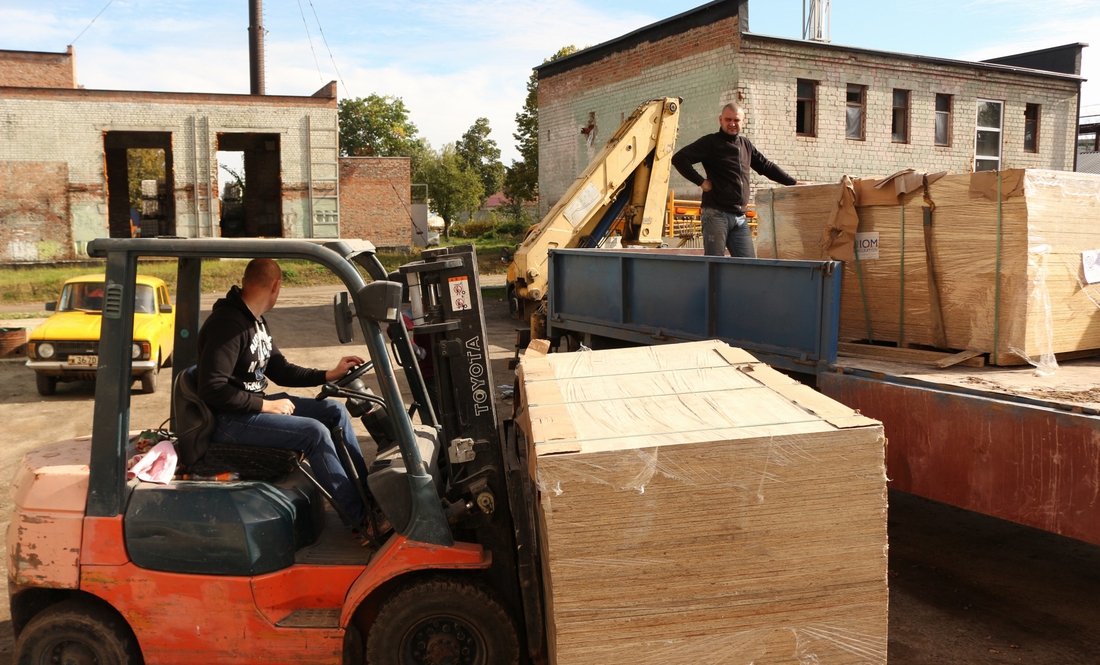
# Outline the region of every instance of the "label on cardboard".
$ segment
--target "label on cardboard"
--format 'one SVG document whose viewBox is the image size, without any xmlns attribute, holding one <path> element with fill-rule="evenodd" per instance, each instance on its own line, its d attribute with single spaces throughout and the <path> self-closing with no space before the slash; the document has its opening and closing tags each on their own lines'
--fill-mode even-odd
<svg viewBox="0 0 1100 665">
<path fill-rule="evenodd" d="M 877 232 L 867 232 L 855 234 L 858 257 L 859 261 L 868 260 L 875 260 L 879 259 L 879 233 Z"/>
<path fill-rule="evenodd" d="M 1088 284 L 1100 282 L 1100 250 L 1088 250 L 1082 252 L 1082 260 L 1085 279 Z"/>
<path fill-rule="evenodd" d="M 573 201 L 566 207 L 562 213 L 575 229 L 583 223 L 586 216 L 601 199 L 600 193 L 595 183 L 591 182 L 581 190 Z"/>
<path fill-rule="evenodd" d="M 471 309 L 469 286 L 468 277 L 451 277 L 448 281 L 448 289 L 452 310 L 456 312 Z"/>
</svg>

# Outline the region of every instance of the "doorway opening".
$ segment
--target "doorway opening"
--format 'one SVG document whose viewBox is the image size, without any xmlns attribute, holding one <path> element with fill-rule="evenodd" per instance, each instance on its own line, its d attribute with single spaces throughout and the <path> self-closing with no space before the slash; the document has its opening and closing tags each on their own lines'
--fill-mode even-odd
<svg viewBox="0 0 1100 665">
<path fill-rule="evenodd" d="M 162 235 L 174 235 L 176 228 L 172 144 L 171 132 L 107 131 L 104 136 L 105 165 L 107 181 L 109 237 L 150 237 Z"/>
<path fill-rule="evenodd" d="M 220 199 L 220 224 L 222 237 L 282 237 L 282 199 L 280 134 L 218 133 L 217 141 L 218 176 Z"/>
</svg>

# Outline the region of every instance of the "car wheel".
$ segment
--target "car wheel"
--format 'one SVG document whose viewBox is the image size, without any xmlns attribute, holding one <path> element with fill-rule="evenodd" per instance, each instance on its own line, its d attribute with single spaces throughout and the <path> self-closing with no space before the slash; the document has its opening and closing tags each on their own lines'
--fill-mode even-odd
<svg viewBox="0 0 1100 665">
<path fill-rule="evenodd" d="M 50 376 L 39 373 L 36 373 L 36 386 L 40 395 L 45 396 L 55 395 L 57 382 L 57 377 Z"/>
<path fill-rule="evenodd" d="M 453 663 L 457 665 L 513 665 L 519 663 L 519 642 L 514 622 L 505 608 L 481 585 L 460 578 L 433 577 L 410 583 L 398 591 L 384 603 L 371 626 L 366 645 L 366 662 L 370 665 L 428 665 L 438 663 Z"/>
<path fill-rule="evenodd" d="M 141 375 L 141 385 L 143 393 L 150 394 L 154 393 L 156 391 L 158 382 L 158 377 L 161 365 L 158 351 L 158 358 L 157 363 L 154 369 L 148 371 Z"/>
<path fill-rule="evenodd" d="M 15 646 L 14 662 L 18 665 L 45 665 L 53 663 L 69 663 L 107 665 L 136 665 L 142 662 L 140 651 L 136 638 L 124 619 L 110 608 L 80 600 L 69 600 L 49 607 L 33 618 L 21 632 Z"/>
</svg>

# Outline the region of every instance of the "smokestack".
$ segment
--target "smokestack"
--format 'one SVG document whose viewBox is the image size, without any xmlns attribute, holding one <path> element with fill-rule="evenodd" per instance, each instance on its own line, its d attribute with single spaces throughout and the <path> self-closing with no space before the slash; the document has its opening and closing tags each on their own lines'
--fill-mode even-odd
<svg viewBox="0 0 1100 665">
<path fill-rule="evenodd" d="M 265 95 L 264 54 L 264 29 L 262 23 L 262 0 L 249 0 L 249 44 L 250 66 L 250 95 Z"/>
</svg>

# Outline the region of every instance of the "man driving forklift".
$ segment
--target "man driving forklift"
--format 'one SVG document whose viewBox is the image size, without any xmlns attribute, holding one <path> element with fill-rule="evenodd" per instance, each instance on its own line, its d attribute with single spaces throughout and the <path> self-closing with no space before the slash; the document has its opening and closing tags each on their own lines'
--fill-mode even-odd
<svg viewBox="0 0 1100 665">
<path fill-rule="evenodd" d="M 312 369 L 293 364 L 280 352 L 271 335 L 264 315 L 274 308 L 280 293 L 283 272 L 273 259 L 260 258 L 248 262 L 239 286 L 233 286 L 224 298 L 218 300 L 199 332 L 197 375 L 200 398 L 214 411 L 216 424 L 211 436 L 212 442 L 293 450 L 305 453 L 315 478 L 354 521 L 353 529 L 363 525 L 365 510 L 359 491 L 341 463 L 332 437 L 335 432 L 342 437 L 359 478 L 367 478 L 367 468 L 347 410 L 338 400 L 303 398 L 283 393 L 269 395 L 265 393 L 270 381 L 285 387 L 313 387 L 342 378 L 351 368 L 364 364 L 364 359 L 354 355 L 344 356 L 331 370 Z"/>
</svg>

